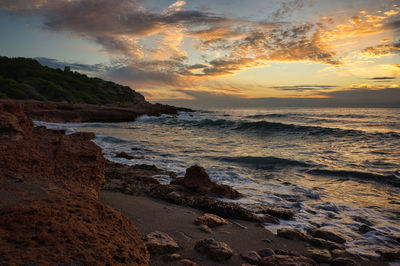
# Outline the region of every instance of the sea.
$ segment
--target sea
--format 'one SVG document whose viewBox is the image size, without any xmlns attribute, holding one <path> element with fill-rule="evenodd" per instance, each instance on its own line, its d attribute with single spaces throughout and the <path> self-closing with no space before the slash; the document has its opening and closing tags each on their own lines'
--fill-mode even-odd
<svg viewBox="0 0 400 266">
<path fill-rule="evenodd" d="M 163 115 L 158 117 L 142 116 L 133 122 L 115 123 L 48 123 L 36 121 L 35 124 L 55 129 L 66 129 L 68 133 L 83 131 L 96 133 L 95 143 L 101 147 L 107 159 L 129 165 L 140 164 L 152 164 L 164 169 L 174 171 L 182 177 L 185 173 L 185 169 L 195 164 L 205 167 L 211 178 L 217 182 L 230 185 L 245 195 L 237 200 L 231 200 L 251 210 L 256 210 L 262 204 L 293 210 L 297 213 L 294 220 L 281 220 L 280 225 L 265 224 L 266 228 L 274 232 L 279 228 L 296 228 L 302 230 L 315 226 L 343 234 L 347 239 L 345 246 L 347 251 L 372 257 L 379 256 L 378 249 L 400 249 L 400 109 L 392 108 L 274 108 L 272 109 L 238 110 L 234 109 L 204 110 L 193 112 L 182 112 L 175 116 Z M 116 154 L 124 151 L 135 159 L 115 158 Z M 372 230 L 366 233 L 359 231 L 361 225 L 368 225 Z M 168 176 L 159 176 L 160 182 L 166 183 L 170 181 Z"/>
</svg>

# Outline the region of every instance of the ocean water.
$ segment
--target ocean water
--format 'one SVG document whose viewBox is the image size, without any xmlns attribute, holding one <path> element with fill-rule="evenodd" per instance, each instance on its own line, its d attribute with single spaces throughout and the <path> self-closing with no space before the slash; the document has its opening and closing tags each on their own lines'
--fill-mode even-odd
<svg viewBox="0 0 400 266">
<path fill-rule="evenodd" d="M 379 249 L 400 249 L 400 244 L 395 238 L 400 236 L 400 109 L 346 109 L 332 108 L 328 109 L 282 108 L 259 110 L 213 110 L 181 113 L 177 116 L 143 117 L 134 122 L 124 123 L 102 123 L 60 124 L 35 122 L 50 128 L 65 128 L 68 132 L 87 131 L 96 133 L 95 143 L 102 147 L 105 157 L 111 160 L 131 165 L 139 163 L 154 164 L 159 167 L 184 175 L 185 169 L 196 163 L 205 167 L 211 178 L 221 183 L 230 185 L 246 195 L 236 202 L 250 209 L 256 209 L 258 204 L 266 204 L 294 210 L 298 213 L 293 221 L 281 221 L 281 225 L 265 225 L 274 232 L 280 227 L 292 227 L 304 230 L 316 223 L 323 228 L 342 233 L 347 238 L 346 249 L 353 253 L 376 256 Z M 133 155 L 136 159 L 113 158 L 120 151 Z M 358 232 L 360 225 L 368 225 L 375 230 L 363 234 Z M 159 177 L 164 183 L 167 177 Z"/>
</svg>

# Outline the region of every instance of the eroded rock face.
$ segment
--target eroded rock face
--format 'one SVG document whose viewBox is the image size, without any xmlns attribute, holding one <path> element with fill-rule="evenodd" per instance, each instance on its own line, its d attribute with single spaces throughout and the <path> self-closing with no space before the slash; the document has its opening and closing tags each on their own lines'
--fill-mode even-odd
<svg viewBox="0 0 400 266">
<path fill-rule="evenodd" d="M 174 180 L 171 184 L 178 184 L 183 186 L 187 189 L 202 195 L 211 194 L 216 194 L 227 198 L 234 199 L 240 197 L 241 195 L 239 192 L 228 186 L 224 185 L 218 184 L 211 180 L 204 168 L 197 165 L 194 165 L 187 169 L 186 168 L 186 173 L 183 178 Z"/>
<path fill-rule="evenodd" d="M 155 254 L 164 254 L 169 252 L 173 252 L 179 250 L 179 246 L 168 234 L 158 231 L 154 231 L 146 236 L 145 239 L 145 243 L 150 253 Z"/>
<path fill-rule="evenodd" d="M 147 250 L 136 229 L 126 217 L 98 201 L 98 193 L 104 181 L 103 173 L 105 161 L 101 154 L 101 149 L 89 140 L 95 136 L 90 133 L 77 133 L 66 136 L 63 131 L 53 131 L 40 127 L 34 128 L 32 122 L 23 112 L 23 105 L 8 103 L 0 105 L 0 115 L 4 121 L 12 121 L 9 127 L 0 122 L 0 132 L 17 133 L 20 137 L 3 142 L 0 146 L 0 233 L 0 250 L 1 260 L 10 265 L 33 264 L 56 264 L 66 265 L 85 264 L 94 265 L 98 263 L 144 265 L 149 264 L 149 256 Z"/>
<path fill-rule="evenodd" d="M 227 260 L 231 258 L 233 254 L 232 250 L 226 243 L 217 241 L 215 239 L 209 238 L 211 239 L 203 239 L 196 243 L 195 248 L 197 251 L 208 254 L 209 257 L 217 261 L 223 261 Z"/>
</svg>

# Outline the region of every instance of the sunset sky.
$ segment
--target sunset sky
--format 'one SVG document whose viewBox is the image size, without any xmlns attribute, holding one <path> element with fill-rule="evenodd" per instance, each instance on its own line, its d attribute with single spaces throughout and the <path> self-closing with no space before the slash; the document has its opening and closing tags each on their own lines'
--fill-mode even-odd
<svg viewBox="0 0 400 266">
<path fill-rule="evenodd" d="M 54 67 L 70 65 L 72 69 L 127 85 L 140 92 L 149 100 L 176 103 L 226 101 L 232 104 L 245 101 L 253 102 L 272 99 L 297 101 L 309 98 L 345 100 L 355 102 L 370 99 L 390 106 L 395 98 L 400 100 L 400 5 L 398 0 L 336 0 L 196 0 L 178 1 L 156 0 L 0 0 L 0 56 L 36 58 L 43 64 Z"/>
</svg>

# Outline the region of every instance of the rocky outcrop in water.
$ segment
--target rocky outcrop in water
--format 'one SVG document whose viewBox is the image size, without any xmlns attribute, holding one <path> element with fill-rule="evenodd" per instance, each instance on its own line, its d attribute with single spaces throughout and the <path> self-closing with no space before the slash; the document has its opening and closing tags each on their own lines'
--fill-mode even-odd
<svg viewBox="0 0 400 266">
<path fill-rule="evenodd" d="M 14 102 L 0 104 L 0 208 L 0 261 L 7 265 L 34 265 L 38 264 L 69 265 L 95 265 L 100 261 L 105 264 L 120 265 L 145 265 L 149 263 L 149 256 L 147 250 L 136 229 L 126 217 L 98 201 L 98 193 L 104 182 L 104 169 L 105 161 L 100 148 L 90 141 L 95 135 L 88 133 L 77 133 L 65 136 L 64 131 L 53 131 L 40 127 L 33 127 L 32 121 L 23 113 L 23 106 Z"/>
<path fill-rule="evenodd" d="M 258 222 L 274 223 L 279 224 L 279 219 L 268 214 L 256 215 L 235 203 L 227 202 L 193 192 L 180 184 L 183 178 L 179 178 L 177 182 L 172 181 L 171 184 L 161 184 L 158 180 L 160 176 L 170 177 L 168 179 L 176 180 L 176 174 L 172 172 L 160 169 L 153 165 L 138 165 L 130 166 L 108 161 L 106 164 L 105 174 L 106 182 L 104 189 L 111 190 L 133 195 L 145 195 L 179 205 L 184 205 L 199 209 L 209 213 L 215 214 L 225 218 L 240 219 Z M 229 186 L 228 189 L 234 191 Z M 212 185 L 216 185 L 213 181 Z"/>
<path fill-rule="evenodd" d="M 191 191 L 202 195 L 211 194 L 215 194 L 224 197 L 228 198 L 233 199 L 240 197 L 242 195 L 238 191 L 226 185 L 218 184 L 211 180 L 204 168 L 197 165 L 194 165 L 187 169 L 186 170 L 186 175 L 182 178 L 176 179 L 170 184 L 182 185 L 186 189 Z"/>
</svg>

